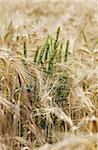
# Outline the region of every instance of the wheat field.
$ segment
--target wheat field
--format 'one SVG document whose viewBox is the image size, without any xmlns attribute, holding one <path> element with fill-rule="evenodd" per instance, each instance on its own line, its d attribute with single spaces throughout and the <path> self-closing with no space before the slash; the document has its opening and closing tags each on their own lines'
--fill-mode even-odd
<svg viewBox="0 0 98 150">
<path fill-rule="evenodd" d="M 74 0 L 76 1 L 70 0 L 0 0 L 0 150 L 75 150 L 98 150 L 98 1 L 96 0 Z"/>
</svg>

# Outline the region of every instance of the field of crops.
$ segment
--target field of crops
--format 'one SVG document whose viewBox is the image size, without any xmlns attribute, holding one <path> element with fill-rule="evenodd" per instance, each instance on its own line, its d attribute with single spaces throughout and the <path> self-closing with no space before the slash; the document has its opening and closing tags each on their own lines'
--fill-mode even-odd
<svg viewBox="0 0 98 150">
<path fill-rule="evenodd" d="M 0 0 L 0 150 L 75 150 L 98 150 L 98 1 L 96 0 L 52 0 Z"/>
</svg>

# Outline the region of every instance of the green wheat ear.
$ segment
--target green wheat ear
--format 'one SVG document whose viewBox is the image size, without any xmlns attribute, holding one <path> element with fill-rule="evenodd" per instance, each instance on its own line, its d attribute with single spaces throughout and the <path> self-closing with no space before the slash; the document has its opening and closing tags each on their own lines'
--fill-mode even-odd
<svg viewBox="0 0 98 150">
<path fill-rule="evenodd" d="M 62 53 L 63 47 L 63 43 L 61 42 L 59 47 L 58 50 L 58 63 L 61 63 L 62 61 Z"/>
<path fill-rule="evenodd" d="M 38 64 L 43 64 L 42 60 L 46 49 L 47 49 L 48 43 L 48 37 L 47 37 L 40 51 L 39 57 L 38 60 Z"/>
<path fill-rule="evenodd" d="M 40 48 L 38 45 L 35 55 L 34 60 L 35 64 L 37 61 Z"/>
<path fill-rule="evenodd" d="M 59 41 L 60 29 L 61 31 L 60 27 L 58 27 L 56 33 L 56 37 L 54 43 L 54 49 L 56 49 L 58 47 Z"/>
<path fill-rule="evenodd" d="M 23 44 L 23 54 L 24 58 L 27 58 L 27 50 L 26 39 L 24 39 Z M 25 60 L 26 59 L 22 60 L 23 63 L 25 68 L 27 69 L 28 67 L 27 68 L 27 64 Z"/>
<path fill-rule="evenodd" d="M 55 59 L 58 52 L 59 42 L 60 28 L 61 27 L 58 27 L 56 32 L 56 36 L 54 40 L 52 36 L 50 36 L 50 44 L 49 55 L 49 59 L 48 72 L 49 73 L 51 74 L 53 72 L 54 64 L 53 66 L 54 62 L 54 58 Z"/>
<path fill-rule="evenodd" d="M 48 59 L 48 55 L 50 48 L 50 42 L 51 44 L 50 40 L 51 42 L 51 36 L 53 35 L 48 35 L 47 40 L 46 48 L 43 61 L 47 61 Z"/>
<path fill-rule="evenodd" d="M 69 40 L 67 40 L 66 44 L 65 53 L 64 62 L 68 61 L 67 60 L 69 47 Z"/>
<path fill-rule="evenodd" d="M 53 69 L 54 57 L 55 52 L 54 51 L 54 45 L 52 36 L 50 36 L 50 44 L 49 55 L 49 59 L 48 68 L 48 72 L 49 74 L 52 73 Z"/>
<path fill-rule="evenodd" d="M 27 58 L 27 49 L 26 44 L 26 40 L 24 40 L 23 45 L 24 53 L 24 57 Z"/>
</svg>

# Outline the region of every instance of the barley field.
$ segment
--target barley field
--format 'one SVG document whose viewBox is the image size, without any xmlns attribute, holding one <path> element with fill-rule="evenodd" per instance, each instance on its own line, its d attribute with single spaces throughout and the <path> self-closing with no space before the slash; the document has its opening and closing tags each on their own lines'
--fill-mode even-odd
<svg viewBox="0 0 98 150">
<path fill-rule="evenodd" d="M 98 150 L 98 0 L 54 0 L 0 0 L 0 150 Z"/>
</svg>

